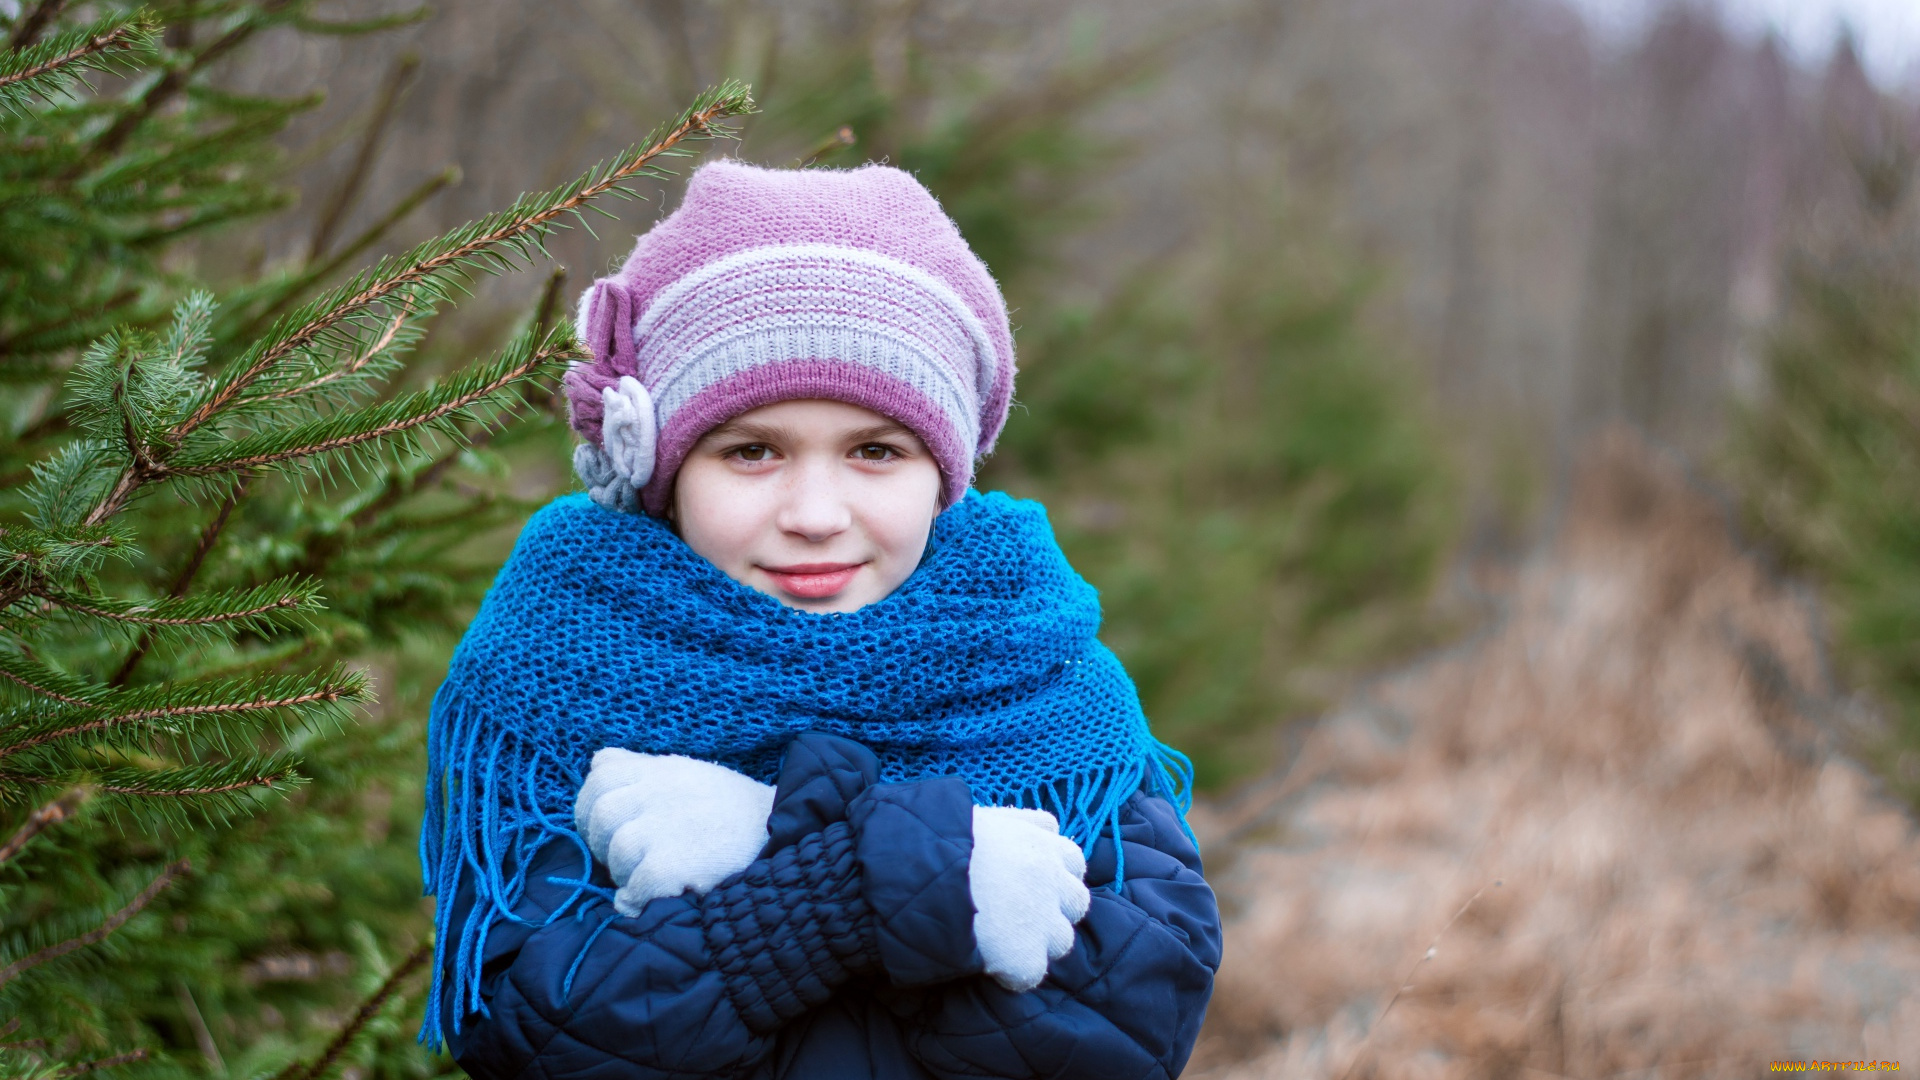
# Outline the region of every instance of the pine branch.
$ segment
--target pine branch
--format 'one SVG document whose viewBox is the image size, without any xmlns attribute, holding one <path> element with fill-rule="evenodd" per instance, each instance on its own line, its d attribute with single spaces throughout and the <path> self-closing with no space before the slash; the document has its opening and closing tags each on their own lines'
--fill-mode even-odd
<svg viewBox="0 0 1920 1080">
<path fill-rule="evenodd" d="M 58 590 L 36 589 L 31 593 L 63 609 L 107 621 L 153 628 L 198 628 L 225 627 L 257 631 L 286 623 L 290 616 L 319 608 L 319 582 L 297 580 L 241 590 L 147 601 L 67 593 Z"/>
<path fill-rule="evenodd" d="M 85 788 L 75 786 L 57 799 L 36 809 L 5 844 L 0 846 L 0 863 L 4 863 L 18 854 L 35 837 L 47 829 L 64 821 L 74 813 L 90 795 Z"/>
<path fill-rule="evenodd" d="M 119 796 L 139 796 L 143 799 L 205 799 L 271 786 L 300 778 L 292 758 L 277 755 L 264 760 L 265 769 L 259 769 L 260 762 L 219 765 L 187 765 L 178 769 L 103 769 L 98 790 Z"/>
<path fill-rule="evenodd" d="M 370 1022 L 376 1017 L 404 980 L 425 965 L 432 958 L 433 946 L 429 943 L 420 946 L 396 967 L 381 985 L 356 1011 L 354 1015 L 329 1044 L 321 1056 L 309 1067 L 296 1060 L 284 1068 L 272 1080 L 320 1080 Z"/>
<path fill-rule="evenodd" d="M 142 797 L 195 798 L 226 794 L 261 787 L 268 787 L 291 778 L 296 774 L 291 764 L 236 780 L 210 784 L 189 783 L 184 786 L 147 783 L 99 784 L 99 790 L 116 794 L 137 795 Z"/>
<path fill-rule="evenodd" d="M 248 796 L 253 790 L 282 791 L 303 785 L 307 779 L 298 772 L 297 763 L 290 755 L 273 755 L 264 762 L 150 769 L 128 767 L 96 771 L 102 779 L 110 777 L 116 782 L 93 784 L 96 797 L 111 798 L 119 818 L 143 830 L 161 833 L 191 830 L 197 823 L 221 825 L 257 811 L 264 803 Z M 31 790 L 48 787 L 44 777 L 0 771 L 0 782 Z"/>
<path fill-rule="evenodd" d="M 67 1065 L 54 1074 L 58 1078 L 66 1078 L 82 1075 L 103 1069 L 145 1060 L 149 1057 L 149 1051 L 142 1048 L 103 1058 Z"/>
<path fill-rule="evenodd" d="M 142 1049 L 136 1049 L 104 1058 L 85 1061 L 62 1067 L 52 1075 L 58 1080 L 83 1075 L 104 1069 L 146 1060 L 149 1056 L 149 1051 Z"/>
<path fill-rule="evenodd" d="M 320 35 L 341 36 L 354 36 L 407 26 L 427 20 L 434 14 L 434 8 L 423 6 L 413 9 L 357 20 L 323 20 L 297 14 L 291 21 L 293 27 L 303 32 Z"/>
<path fill-rule="evenodd" d="M 799 168 L 805 169 L 813 166 L 826 156 L 854 146 L 858 141 L 854 129 L 849 125 L 843 125 L 823 139 L 800 160 Z"/>
<path fill-rule="evenodd" d="M 558 368 L 560 362 L 579 358 L 577 346 L 570 335 L 517 359 L 510 354 L 498 362 L 449 380 L 447 388 L 409 394 L 342 417 L 330 417 L 280 431 L 268 432 L 225 443 L 206 455 L 183 455 L 185 462 L 158 467 L 155 476 L 189 478 L 218 475 L 237 470 L 260 469 L 347 450 L 409 434 L 465 414 L 467 410 L 511 384 Z"/>
<path fill-rule="evenodd" d="M 133 543 L 125 528 L 115 525 L 97 525 L 68 530 L 44 529 L 17 526 L 0 527 L 0 614 L 5 612 L 35 589 L 56 580 L 70 579 L 94 570 L 107 555 L 127 556 Z"/>
<path fill-rule="evenodd" d="M 532 326 L 534 337 L 544 338 L 554 322 L 560 307 L 560 299 L 569 274 L 565 266 L 556 266 L 550 273 L 537 306 Z"/>
<path fill-rule="evenodd" d="M 354 511 L 349 520 L 356 531 L 368 529 L 383 513 L 433 484 L 471 450 L 488 445 L 500 428 L 486 428 L 476 432 L 462 434 L 457 445 L 425 465 L 409 473 L 396 472 L 390 475 L 379 493 Z M 568 274 L 566 268 L 556 266 L 549 275 L 536 308 L 531 328 L 533 337 L 544 339 L 550 337 Z M 536 409 L 544 409 L 557 398 L 557 393 L 531 382 L 524 403 Z M 318 574 L 322 564 L 303 565 L 303 573 Z M 418 528 L 426 523 L 416 522 Z"/>
<path fill-rule="evenodd" d="M 57 740 L 110 731 L 115 728 L 161 720 L 180 720 L 196 717 L 235 715 L 292 708 L 314 704 L 329 704 L 345 698 L 345 693 L 314 692 L 307 694 L 276 698 L 260 698 L 248 701 L 133 711 L 39 733 L 17 743 L 0 748 L 0 758 L 5 758 Z"/>
<path fill-rule="evenodd" d="M 211 1032 L 185 980 L 176 978 L 175 983 L 176 993 L 183 1007 L 183 1011 L 193 1031 L 197 1045 L 207 1065 L 216 1076 L 225 1075 L 227 1070 Z"/>
<path fill-rule="evenodd" d="M 357 673 L 336 672 L 272 680 L 263 685 L 257 680 L 227 680 L 181 685 L 163 684 L 118 692 L 103 703 L 59 709 L 4 728 L 10 741 L 0 747 L 0 760 L 52 743 L 87 736 L 119 735 L 161 723 L 173 723 L 198 718 L 244 718 L 321 706 L 340 706 L 367 699 L 366 679 Z M 233 701 L 234 694 L 250 694 Z"/>
<path fill-rule="evenodd" d="M 446 188 L 458 184 L 463 176 L 458 165 L 449 165 L 439 173 L 425 181 L 401 199 L 381 218 L 320 265 L 306 269 L 291 280 L 275 288 L 279 297 L 247 322 L 235 336 L 243 339 L 251 337 L 271 320 L 280 314 L 312 285 L 326 279 L 378 242 L 396 225 L 429 199 Z"/>
<path fill-rule="evenodd" d="M 0 677 L 19 686 L 36 696 L 75 706 L 89 706 L 94 703 L 86 696 L 96 690 L 83 681 L 38 663 L 10 649 L 0 649 Z"/>
<path fill-rule="evenodd" d="M 691 139 L 725 134 L 722 121 L 752 111 L 752 98 L 744 85 L 731 80 L 703 94 L 681 118 L 637 148 L 538 199 L 522 199 L 509 210 L 483 218 L 396 259 L 389 259 L 308 305 L 296 317 L 281 320 L 269 340 L 248 351 L 189 415 L 174 425 L 162 439 L 176 448 L 195 430 L 236 403 L 245 389 L 295 354 L 322 343 L 345 323 L 354 323 L 379 304 L 411 302 L 415 291 L 443 295 L 448 279 L 472 266 L 501 261 L 500 248 L 528 258 L 564 215 L 580 216 L 588 201 L 611 192 L 627 194 L 623 182 L 644 175 L 660 175 L 656 160 L 687 153 L 681 145 Z M 205 457 L 185 468 L 138 460 L 129 463 L 83 521 L 95 525 L 117 515 L 143 486 L 168 476 L 205 476 L 331 452 L 414 429 L 473 403 L 469 402 L 432 416 L 405 421 L 387 414 L 380 430 L 341 431 L 341 436 L 257 454 L 253 460 L 231 454 Z M 11 601 L 0 588 L 0 608 Z M 425 403 L 419 394 L 408 400 L 416 405 Z"/>
<path fill-rule="evenodd" d="M 0 969 L 0 985 L 4 985 L 28 970 L 77 950 L 97 943 L 110 935 L 142 910 L 180 875 L 190 868 L 188 861 L 183 859 L 170 865 L 139 894 L 95 929 L 86 933 L 37 951 Z"/>
<path fill-rule="evenodd" d="M 153 24 L 143 19 L 131 21 L 115 20 L 90 29 L 61 36 L 49 42 L 0 59 L 0 107 L 17 102 L 32 94 L 44 94 L 54 86 L 78 77 L 78 72 L 101 69 L 118 54 L 151 48 L 155 29 Z"/>
<path fill-rule="evenodd" d="M 357 375 L 392 344 L 414 311 L 411 305 L 402 302 L 384 330 L 377 338 L 346 364 L 302 384 L 263 396 L 270 400 L 282 400 L 310 393 Z"/>
<path fill-rule="evenodd" d="M 346 176 L 321 214 L 309 246 L 309 260 L 323 255 L 371 169 L 383 138 L 401 97 L 419 70 L 420 60 L 418 54 L 409 52 L 396 63 L 382 88 L 372 116 Z"/>
<path fill-rule="evenodd" d="M 643 148 L 627 151 L 608 166 L 597 168 L 569 185 L 477 221 L 447 237 L 423 245 L 397 259 L 388 260 L 309 306 L 313 313 L 295 323 L 247 359 L 239 371 L 223 381 L 203 403 L 171 430 L 170 439 L 175 444 L 213 417 L 266 372 L 295 353 L 319 342 L 324 334 L 347 319 L 412 286 L 424 285 L 499 248 L 534 241 L 563 216 L 578 213 L 589 201 L 616 189 L 625 181 L 648 172 L 657 158 L 670 154 L 690 138 L 713 133 L 720 122 L 751 110 L 752 102 L 745 87 L 732 81 L 706 93 L 678 122 Z"/>
<path fill-rule="evenodd" d="M 194 75 L 247 40 L 261 26 L 261 16 L 275 14 L 292 0 L 267 0 L 258 10 L 256 17 L 244 20 L 210 45 L 196 53 L 187 64 L 169 67 L 160 78 L 97 139 L 85 155 L 77 159 L 62 178 L 68 181 L 76 179 L 94 165 L 117 154 L 140 126 L 186 88 Z"/>
<path fill-rule="evenodd" d="M 245 796 L 249 791 L 297 786 L 306 781 L 298 772 L 298 762 L 291 754 L 281 753 L 243 761 L 169 767 L 112 766 L 92 768 L 88 788 L 96 797 L 121 796 L 131 800 L 117 805 L 119 812 L 143 816 L 150 827 L 162 831 L 192 828 L 193 819 L 223 821 L 257 809 L 259 802 Z M 46 778 L 21 772 L 0 771 L 0 783 L 28 790 L 49 786 Z"/>
<path fill-rule="evenodd" d="M 536 336 L 546 334 L 559 316 L 562 295 L 568 276 L 565 266 L 556 266 L 550 274 L 543 291 L 532 325 Z M 556 386 L 535 389 L 525 395 L 526 405 L 560 419 L 565 419 L 564 405 Z"/>
</svg>

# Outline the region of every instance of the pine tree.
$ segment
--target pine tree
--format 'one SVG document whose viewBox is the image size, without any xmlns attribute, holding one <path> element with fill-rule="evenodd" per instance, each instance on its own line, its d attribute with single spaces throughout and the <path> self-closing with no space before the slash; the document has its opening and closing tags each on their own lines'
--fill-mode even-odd
<svg viewBox="0 0 1920 1080">
<path fill-rule="evenodd" d="M 488 359 L 424 380 L 412 353 L 430 323 L 477 274 L 527 267 L 542 259 L 544 238 L 692 146 L 751 108 L 744 86 L 723 84 L 642 143 L 555 190 L 535 195 L 330 285 L 327 259 L 230 290 L 224 303 L 168 270 L 162 256 L 178 239 L 275 208 L 270 137 L 306 102 L 223 93 L 203 77 L 209 65 L 270 25 L 343 33 L 392 23 L 323 24 L 295 0 L 223 0 L 108 13 L 85 25 L 65 25 L 58 0 L 43 0 L 13 20 L 0 82 L 0 350 L 10 410 L 0 446 L 0 778 L 0 1074 L 190 1071 L 314 1080 L 351 1053 L 375 1073 L 420 1075 L 440 1067 L 405 1045 L 389 1002 L 417 980 L 425 930 L 406 838 L 390 835 L 417 797 L 418 687 L 399 685 L 374 709 L 369 676 L 397 672 L 434 632 L 452 633 L 489 576 L 488 530 L 517 521 L 528 510 L 499 483 L 500 452 L 551 425 L 552 379 L 579 352 L 552 278 L 519 332 Z M 376 1058 L 357 1040 L 371 1032 L 389 1048 Z"/>
<path fill-rule="evenodd" d="M 1825 201 L 1817 232 L 1801 236 L 1786 265 L 1783 310 L 1764 350 L 1765 392 L 1739 409 L 1729 462 L 1753 526 L 1795 569 L 1820 581 L 1834 626 L 1837 665 L 1846 682 L 1875 696 L 1891 722 L 1853 748 L 1876 762 L 1897 793 L 1920 807 L 1920 143 L 1911 132 L 1907 105 L 1874 97 L 1860 103 L 1865 123 L 1842 116 L 1828 136 L 1849 151 L 1850 181 Z M 1838 53 L 1836 63 L 1854 63 L 1849 46 Z"/>
</svg>

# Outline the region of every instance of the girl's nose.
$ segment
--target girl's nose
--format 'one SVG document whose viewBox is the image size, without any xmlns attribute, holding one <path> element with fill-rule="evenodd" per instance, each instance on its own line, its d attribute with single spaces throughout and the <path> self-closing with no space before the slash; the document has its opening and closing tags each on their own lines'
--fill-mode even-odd
<svg viewBox="0 0 1920 1080">
<path fill-rule="evenodd" d="M 809 542 L 822 542 L 846 530 L 851 524 L 851 511 L 831 469 L 822 467 L 819 463 L 807 462 L 792 471 L 792 482 L 776 518 L 777 527 L 785 533 L 803 538 Z"/>
</svg>

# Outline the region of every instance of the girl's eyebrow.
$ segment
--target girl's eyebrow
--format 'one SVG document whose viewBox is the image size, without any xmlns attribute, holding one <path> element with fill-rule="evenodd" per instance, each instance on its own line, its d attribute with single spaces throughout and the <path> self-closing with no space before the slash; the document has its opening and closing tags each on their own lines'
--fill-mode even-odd
<svg viewBox="0 0 1920 1080">
<path fill-rule="evenodd" d="M 714 428 L 699 440 L 700 444 L 710 444 L 739 441 L 783 445 L 797 441 L 797 437 L 789 428 L 779 425 L 734 421 Z M 846 432 L 843 438 L 845 442 L 857 445 L 881 440 L 902 438 L 919 439 L 910 429 L 894 420 L 880 423 Z"/>
<path fill-rule="evenodd" d="M 846 441 L 852 443 L 866 443 L 884 439 L 904 436 L 915 437 L 910 429 L 896 422 L 888 421 L 883 423 L 855 430 L 848 433 Z"/>
<path fill-rule="evenodd" d="M 737 440 L 759 443 L 779 443 L 792 441 L 792 432 L 784 427 L 748 422 L 729 422 L 711 430 L 700 441 L 704 443 Z"/>
</svg>

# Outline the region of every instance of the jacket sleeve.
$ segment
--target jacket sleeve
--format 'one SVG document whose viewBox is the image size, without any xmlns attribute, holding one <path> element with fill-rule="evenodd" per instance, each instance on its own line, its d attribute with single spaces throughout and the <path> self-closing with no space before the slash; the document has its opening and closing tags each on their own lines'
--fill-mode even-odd
<svg viewBox="0 0 1920 1080">
<path fill-rule="evenodd" d="M 842 821 L 750 866 L 701 898 L 689 893 L 652 901 L 634 918 L 618 915 L 606 894 L 592 894 L 543 927 L 507 921 L 494 924 L 487 942 L 480 986 L 485 1009 L 461 1016 L 458 1031 L 443 1019 L 454 1056 L 472 1076 L 481 1077 L 725 1077 L 749 1069 L 770 1052 L 772 1034 L 789 1019 L 826 1000 L 837 985 L 877 963 L 872 919 L 860 897 L 851 828 Z M 577 877 L 579 856 L 551 843 L 533 865 L 518 916 L 537 923 L 574 891 L 547 879 Z"/>
<path fill-rule="evenodd" d="M 1123 807 L 1121 841 L 1125 862 L 1124 886 L 1115 889 L 1116 857 L 1112 840 L 1100 840 L 1087 866 L 1092 902 L 1070 953 L 1050 965 L 1047 979 L 1030 993 L 1011 993 L 985 977 L 967 978 L 896 998 L 895 1009 L 910 1030 L 909 1046 L 925 1068 L 944 1080 L 985 1077 L 1114 1080 L 1118 1078 L 1178 1076 L 1194 1046 L 1221 957 L 1221 926 L 1214 895 L 1202 876 L 1198 852 L 1169 803 L 1142 793 Z"/>
<path fill-rule="evenodd" d="M 906 985 L 924 977 L 928 964 L 969 962 L 970 934 L 953 943 L 920 940 L 920 930 L 949 916 L 955 874 L 964 898 L 967 836 L 940 838 L 926 822 L 942 823 L 970 805 L 964 784 L 954 780 L 870 787 L 878 768 L 869 752 L 845 740 L 806 736 L 790 748 L 777 793 L 767 848 L 753 864 L 702 897 L 689 893 L 653 900 L 634 918 L 614 911 L 604 867 L 592 867 L 601 890 L 586 894 L 549 920 L 575 894 L 582 858 L 574 846 L 550 842 L 535 859 L 515 919 L 495 923 L 487 939 L 480 981 L 483 1009 L 468 1012 L 449 1000 L 441 1023 L 457 1061 L 476 1078 L 725 1077 L 749 1071 L 772 1051 L 776 1031 L 826 1000 L 846 981 L 871 971 Z M 470 887 L 455 897 L 457 926 L 474 901 Z M 885 910 L 878 914 L 866 896 L 877 889 Z"/>
</svg>

